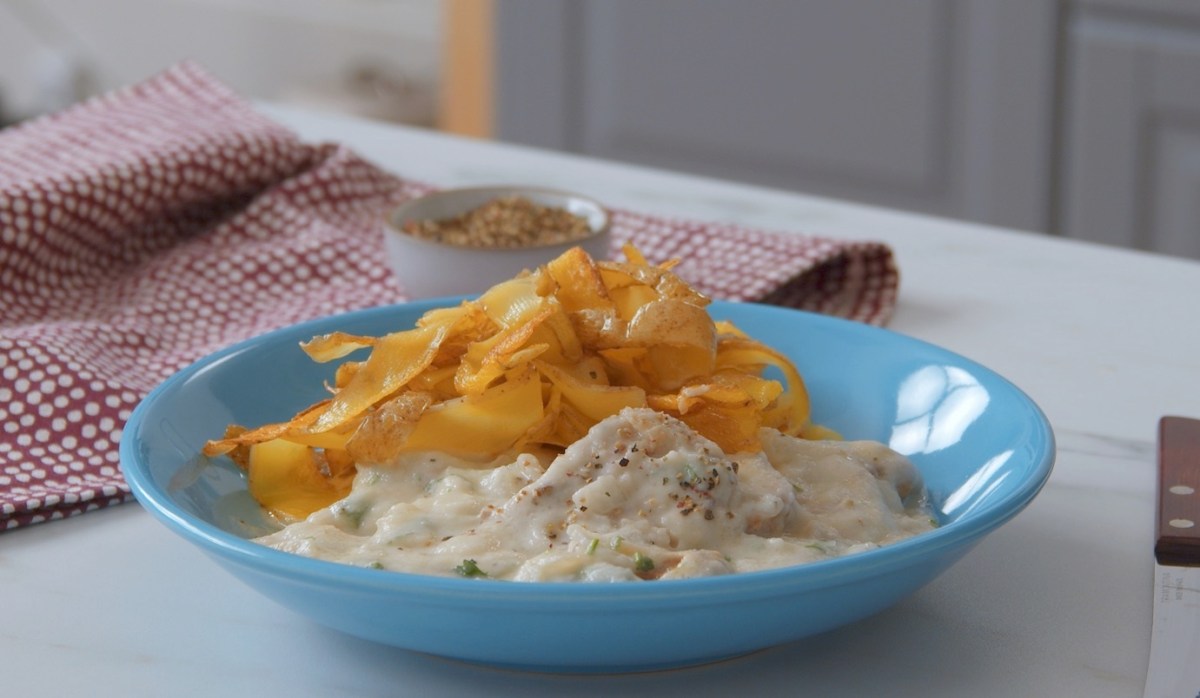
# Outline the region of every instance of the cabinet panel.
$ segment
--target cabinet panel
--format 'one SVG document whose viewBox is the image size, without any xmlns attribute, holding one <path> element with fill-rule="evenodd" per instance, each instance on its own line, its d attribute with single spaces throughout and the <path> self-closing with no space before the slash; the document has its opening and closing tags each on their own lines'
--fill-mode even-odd
<svg viewBox="0 0 1200 698">
<path fill-rule="evenodd" d="M 1200 120 L 1176 124 L 1167 123 L 1155 132 L 1155 146 L 1153 150 L 1150 213 L 1146 244 L 1149 249 L 1172 254 L 1184 255 L 1200 259 Z"/>
<path fill-rule="evenodd" d="M 946 76 L 952 61 L 951 15 L 941 0 L 913 0 L 901 3 L 853 2 L 829 4 L 817 15 L 807 3 L 774 2 L 763 12 L 746 12 L 744 3 L 695 3 L 690 0 L 658 1 L 650 13 L 644 4 L 600 3 L 584 7 L 587 35 L 583 42 L 581 145 L 585 150 L 621 159 L 638 159 L 676 167 L 710 163 L 712 172 L 736 178 L 769 178 L 776 181 L 818 179 L 928 194 L 942 187 L 947 162 L 941 149 L 950 114 Z"/>
<path fill-rule="evenodd" d="M 1064 234 L 1074 237 L 1200 258 L 1200 117 L 1200 31 L 1109 17 L 1084 15 L 1072 24 L 1065 117 L 1067 126 L 1061 224 Z"/>
<path fill-rule="evenodd" d="M 744 2 L 673 0 L 582 0 L 575 2 L 508 0 L 497 5 L 496 135 L 502 139 L 786 188 L 1030 229 L 1045 230 L 1049 222 L 1057 8 L 1052 0 L 897 0 L 883 4 L 874 0 L 755 0 L 752 12 Z"/>
</svg>

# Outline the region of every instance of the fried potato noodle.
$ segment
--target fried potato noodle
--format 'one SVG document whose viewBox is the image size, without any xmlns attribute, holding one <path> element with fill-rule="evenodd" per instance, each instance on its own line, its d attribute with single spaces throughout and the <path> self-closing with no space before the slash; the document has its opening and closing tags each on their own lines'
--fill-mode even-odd
<svg viewBox="0 0 1200 698">
<path fill-rule="evenodd" d="M 628 407 L 649 407 L 678 418 L 729 453 L 760 450 L 758 431 L 764 425 L 795 436 L 830 435 L 810 422 L 809 398 L 802 377 L 785 355 L 749 337 L 728 322 L 714 322 L 707 311 L 708 299 L 671 272 L 674 262 L 650 266 L 636 249 L 626 246 L 626 262 L 596 261 L 578 247 L 539 268 L 493 287 L 477 299 L 426 313 L 413 328 L 373 338 L 334 332 L 301 345 L 316 362 L 339 361 L 329 398 L 303 409 L 291 421 L 248 429 L 235 426 L 205 446 L 205 455 L 228 454 L 248 470 L 251 494 L 269 510 L 299 519 L 347 494 L 356 463 L 381 464 L 407 451 L 440 451 L 487 465 L 503 455 L 525 450 L 562 451 L 598 422 Z"/>
</svg>

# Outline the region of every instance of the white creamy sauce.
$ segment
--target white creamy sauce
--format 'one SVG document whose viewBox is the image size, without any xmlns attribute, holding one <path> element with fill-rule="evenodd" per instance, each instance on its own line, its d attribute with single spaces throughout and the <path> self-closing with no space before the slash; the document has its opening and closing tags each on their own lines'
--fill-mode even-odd
<svg viewBox="0 0 1200 698">
<path fill-rule="evenodd" d="M 764 429 L 762 453 L 730 455 L 677 420 L 649 409 L 629 409 L 596 425 L 588 435 L 545 466 L 534 455 L 522 454 L 510 463 L 478 464 L 435 453 L 412 453 L 384 466 L 360 466 L 350 494 L 345 499 L 257 540 L 275 548 L 325 560 L 413 573 L 530 581 L 610 581 L 708 576 L 794 565 L 874 548 L 930 530 L 936 525 L 927 506 L 919 473 L 907 459 L 877 442 L 807 441 Z"/>
</svg>

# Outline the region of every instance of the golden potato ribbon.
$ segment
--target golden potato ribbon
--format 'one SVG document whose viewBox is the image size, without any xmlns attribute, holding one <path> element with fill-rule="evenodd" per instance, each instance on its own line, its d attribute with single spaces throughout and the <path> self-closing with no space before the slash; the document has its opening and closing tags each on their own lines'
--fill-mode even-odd
<svg viewBox="0 0 1200 698">
<path fill-rule="evenodd" d="M 230 453 L 249 470 L 253 493 L 264 505 L 290 516 L 301 516 L 348 489 L 354 461 L 385 462 L 406 451 L 440 451 L 485 463 L 519 448 L 563 448 L 584 435 L 591 426 L 626 407 L 653 407 L 678 417 L 729 452 L 758 450 L 758 430 L 765 425 L 792 434 L 825 433 L 809 424 L 809 399 L 802 377 L 785 355 L 752 339 L 728 322 L 714 323 L 707 311 L 708 299 L 670 272 L 673 263 L 650 266 L 636 249 L 626 248 L 628 262 L 597 262 L 577 247 L 539 269 L 493 287 L 476 300 L 427 312 L 413 328 L 374 338 L 334 332 L 301 345 L 315 361 L 335 361 L 367 349 L 366 360 L 341 363 L 329 398 L 299 412 L 292 420 L 248 430 L 236 428 L 205 446 L 207 455 Z M 763 376 L 766 367 L 776 367 L 784 377 L 783 383 Z"/>
</svg>

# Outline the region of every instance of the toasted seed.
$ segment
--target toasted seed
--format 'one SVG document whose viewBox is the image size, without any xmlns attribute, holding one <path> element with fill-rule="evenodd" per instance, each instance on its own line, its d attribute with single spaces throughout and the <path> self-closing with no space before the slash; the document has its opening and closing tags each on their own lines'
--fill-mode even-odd
<svg viewBox="0 0 1200 698">
<path fill-rule="evenodd" d="M 420 238 L 452 245 L 468 247 L 517 248 L 561 243 L 579 239 L 589 235 L 590 229 L 587 219 L 561 208 L 537 205 L 526 197 L 512 196 L 494 199 L 457 217 L 435 220 L 408 221 L 404 227 L 405 232 Z"/>
</svg>

